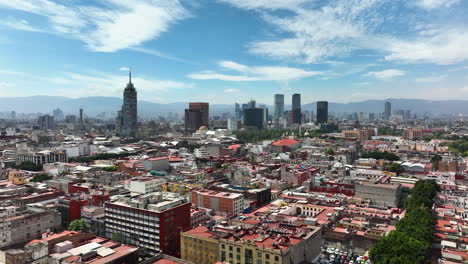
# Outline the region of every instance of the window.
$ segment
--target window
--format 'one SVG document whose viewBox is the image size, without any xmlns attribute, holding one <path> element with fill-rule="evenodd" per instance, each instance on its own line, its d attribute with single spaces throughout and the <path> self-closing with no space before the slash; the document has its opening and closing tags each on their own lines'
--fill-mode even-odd
<svg viewBox="0 0 468 264">
<path fill-rule="evenodd" d="M 241 251 L 239 247 L 236 248 L 237 253 L 240 253 Z"/>
<path fill-rule="evenodd" d="M 276 256 L 274 257 L 275 261 L 279 261 L 279 256 Z"/>
<path fill-rule="evenodd" d="M 233 258 L 233 253 L 229 253 L 229 258 L 233 259 L 231 258 Z"/>
<path fill-rule="evenodd" d="M 257 255 L 258 258 L 262 258 L 262 252 L 258 252 Z"/>
<path fill-rule="evenodd" d="M 225 249 L 225 245 L 223 243 L 221 246 L 222 249 Z"/>
<path fill-rule="evenodd" d="M 229 246 L 229 250 L 232 251 L 233 249 L 233 247 L 231 246 Z"/>
<path fill-rule="evenodd" d="M 270 255 L 269 254 L 265 254 L 265 258 L 268 259 L 270 259 Z"/>
</svg>

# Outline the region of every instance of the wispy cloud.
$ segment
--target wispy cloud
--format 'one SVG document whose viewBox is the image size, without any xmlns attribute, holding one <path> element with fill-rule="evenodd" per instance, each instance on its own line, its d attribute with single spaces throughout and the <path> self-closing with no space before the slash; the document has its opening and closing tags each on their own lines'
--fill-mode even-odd
<svg viewBox="0 0 468 264">
<path fill-rule="evenodd" d="M 441 75 L 437 76 L 432 76 L 416 78 L 415 80 L 416 82 L 425 83 L 433 83 L 440 82 L 446 79 L 447 75 Z"/>
<path fill-rule="evenodd" d="M 43 31 L 30 25 L 29 22 L 23 19 L 19 20 L 13 17 L 8 17 L 10 18 L 0 20 L 0 26 L 3 26 L 17 30 L 27 31 L 36 32 L 43 32 Z"/>
<path fill-rule="evenodd" d="M 406 74 L 404 71 L 393 69 L 388 69 L 388 70 L 368 72 L 365 76 L 369 76 L 382 80 L 387 81 L 392 79 L 396 77 L 402 76 Z"/>
<path fill-rule="evenodd" d="M 128 49 L 135 51 L 163 58 L 174 61 L 189 64 L 196 65 L 197 63 L 187 60 L 177 57 L 161 52 L 160 52 L 156 50 L 139 47 L 131 47 Z"/>
<path fill-rule="evenodd" d="M 281 66 L 249 66 L 230 61 L 221 61 L 217 64 L 224 70 L 227 70 L 237 72 L 237 75 L 233 75 L 225 74 L 213 71 L 206 71 L 188 74 L 188 77 L 192 79 L 207 80 L 241 81 L 287 81 L 296 80 L 319 75 L 323 75 L 323 73 L 318 71 L 312 71 L 296 68 Z"/>
<path fill-rule="evenodd" d="M 417 16 L 422 22 L 416 26 L 412 18 L 404 16 L 410 16 L 415 4 L 423 9 L 448 8 L 454 8 L 458 0 L 422 0 L 412 1 L 412 6 L 402 2 L 383 0 L 347 0 L 325 1 L 293 1 L 282 4 L 275 1 L 239 0 L 220 0 L 238 8 L 258 11 L 263 19 L 274 27 L 273 36 L 266 40 L 257 40 L 249 44 L 249 52 L 276 59 L 283 60 L 287 59 L 304 63 L 322 63 L 337 57 L 348 57 L 360 51 L 371 52 L 390 61 L 397 61 L 407 63 L 419 63 L 452 64 L 468 60 L 468 51 L 463 44 L 468 42 L 468 26 L 462 24 L 450 25 L 437 24 L 430 14 Z M 424 22 L 431 24 L 432 30 L 419 26 Z M 283 12 L 276 12 L 287 8 L 291 13 L 285 16 Z M 396 9 L 399 13 L 395 15 Z"/>
<path fill-rule="evenodd" d="M 188 17 L 189 13 L 178 0 L 136 0 L 132 1 L 118 0 L 105 0 L 103 4 L 98 6 L 82 5 L 73 5 L 69 2 L 45 0 L 0 0 L 0 7 L 14 9 L 45 17 L 49 25 L 47 28 L 36 29 L 30 26 L 29 22 L 23 19 L 19 20 L 13 20 L 3 24 L 19 30 L 35 31 L 40 30 L 80 39 L 91 51 L 112 52 L 132 47 L 137 47 L 146 41 L 159 37 L 162 33 L 167 31 L 171 25 Z"/>
<path fill-rule="evenodd" d="M 122 67 L 118 70 L 123 71 L 128 71 L 126 72 L 130 71 L 130 68 L 128 67 Z"/>
<path fill-rule="evenodd" d="M 240 92 L 240 90 L 232 88 L 228 88 L 230 89 L 225 89 L 224 92 L 229 94 L 238 93 Z"/>
<path fill-rule="evenodd" d="M 424 9 L 429 10 L 435 9 L 443 7 L 449 7 L 453 5 L 457 4 L 461 1 L 459 0 L 417 0 L 415 3 L 415 5 L 419 7 Z"/>
<path fill-rule="evenodd" d="M 16 86 L 16 84 L 11 82 L 5 82 L 1 81 L 0 84 L 0 89 L 8 89 L 15 88 Z"/>
</svg>

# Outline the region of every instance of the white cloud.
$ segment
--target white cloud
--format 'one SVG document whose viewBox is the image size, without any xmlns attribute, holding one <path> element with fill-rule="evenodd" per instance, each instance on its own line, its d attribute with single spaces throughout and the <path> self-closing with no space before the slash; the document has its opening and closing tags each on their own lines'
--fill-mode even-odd
<svg viewBox="0 0 468 264">
<path fill-rule="evenodd" d="M 59 93 L 60 95 L 72 97 L 95 96 L 120 96 L 126 83 L 128 82 L 128 76 L 124 75 L 117 75 L 102 73 L 95 75 L 88 75 L 72 72 L 68 72 L 57 78 L 55 82 L 52 78 L 49 81 L 59 84 L 67 84 L 67 88 L 60 88 Z M 132 80 L 138 92 L 166 92 L 172 89 L 183 89 L 192 87 L 192 84 L 169 80 L 162 80 L 145 78 L 137 76 L 132 76 Z"/>
<path fill-rule="evenodd" d="M 239 93 L 240 91 L 240 90 L 232 88 L 228 88 L 230 89 L 225 89 L 224 92 L 227 93 L 231 94 L 235 93 Z"/>
<path fill-rule="evenodd" d="M 377 71 L 369 72 L 364 76 L 369 76 L 382 80 L 386 80 L 384 81 L 390 80 L 396 77 L 403 76 L 406 74 L 404 71 L 393 69 L 387 69 L 389 70 Z"/>
<path fill-rule="evenodd" d="M 428 10 L 430 10 L 443 7 L 451 7 L 451 6 L 459 3 L 461 1 L 459 0 L 417 0 L 415 4 L 419 7 Z"/>
<path fill-rule="evenodd" d="M 465 86 L 461 88 L 460 91 L 463 93 L 468 93 L 468 86 Z"/>
<path fill-rule="evenodd" d="M 130 71 L 130 68 L 128 67 L 122 67 L 118 70 L 123 71 L 128 71 L 126 72 Z"/>
<path fill-rule="evenodd" d="M 425 83 L 433 83 L 440 82 L 446 79 L 447 75 L 441 75 L 437 76 L 432 76 L 417 78 L 415 80 L 416 82 Z"/>
<path fill-rule="evenodd" d="M 386 60 L 393 60 L 414 63 L 422 63 L 426 62 L 444 65 L 459 63 L 468 59 L 468 50 L 466 47 L 466 43 L 468 43 L 468 29 L 465 28 L 444 30 L 434 30 L 430 36 L 423 36 L 415 40 L 409 41 L 396 40 L 394 39 L 386 42 L 386 49 L 391 53 L 385 57 Z"/>
<path fill-rule="evenodd" d="M 206 71 L 189 74 L 188 77 L 193 79 L 206 80 L 214 79 L 228 81 L 285 81 L 296 80 L 319 75 L 323 75 L 323 73 L 318 71 L 310 71 L 296 68 L 281 66 L 250 66 L 244 65 L 231 61 L 219 61 L 219 66 L 226 70 L 234 71 L 239 73 L 242 75 L 231 75 L 210 71 Z"/>
<path fill-rule="evenodd" d="M 42 30 L 77 38 L 83 41 L 91 51 L 112 52 L 131 47 L 135 47 L 146 41 L 156 38 L 169 29 L 169 26 L 189 16 L 188 12 L 178 0 L 136 0 L 132 1 L 116 0 L 106 0 L 101 6 L 67 5 L 62 2 L 58 3 L 50 0 L 0 0 L 0 7 L 4 7 L 23 11 L 46 17 L 51 27 Z M 19 23 L 9 25 L 17 29 L 28 30 L 29 23 L 24 19 Z"/>
<path fill-rule="evenodd" d="M 373 52 L 378 56 L 382 56 L 387 60 L 409 63 L 421 63 L 452 64 L 468 60 L 468 49 L 464 48 L 468 40 L 468 26 L 461 24 L 440 23 L 429 15 L 420 15 L 417 19 L 421 22 L 415 23 L 412 14 L 415 5 L 428 9 L 443 7 L 453 7 L 459 0 L 419 0 L 408 5 L 391 0 L 347 0 L 325 1 L 291 1 L 296 4 L 280 4 L 275 1 L 235 0 L 222 0 L 239 8 L 258 11 L 262 18 L 269 24 L 273 26 L 273 35 L 266 40 L 258 40 L 249 44 L 249 52 L 280 60 L 290 60 L 305 63 L 321 63 L 339 57 L 346 57 L 359 51 Z M 283 9 L 290 9 L 288 14 L 276 12 Z"/>
<path fill-rule="evenodd" d="M 2 25 L 13 29 L 25 31 L 37 32 L 41 32 L 43 31 L 30 25 L 29 22 L 23 19 L 19 20 L 15 18 L 11 17 L 8 17 L 10 18 L 4 20 L 0 20 L 0 25 Z"/>
<path fill-rule="evenodd" d="M 11 82 L 2 82 L 4 81 L 0 82 L 0 89 L 6 89 L 15 88 L 16 86 L 16 84 Z"/>
<path fill-rule="evenodd" d="M 181 62 L 189 64 L 195 64 L 197 63 L 180 58 L 170 55 L 166 54 L 162 52 L 151 49 L 144 48 L 140 47 L 131 47 L 128 49 L 135 51 L 151 55 L 163 58 L 174 61 Z"/>
</svg>

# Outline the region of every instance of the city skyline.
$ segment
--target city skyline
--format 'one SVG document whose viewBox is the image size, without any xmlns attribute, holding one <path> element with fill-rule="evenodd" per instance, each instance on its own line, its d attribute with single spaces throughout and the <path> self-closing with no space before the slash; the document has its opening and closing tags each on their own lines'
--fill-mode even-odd
<svg viewBox="0 0 468 264">
<path fill-rule="evenodd" d="M 131 5 L 123 1 L 109 0 L 99 4 L 95 2 L 80 2 L 74 5 L 49 0 L 35 1 L 0 1 L 0 57 L 0 93 L 2 97 L 11 97 L 37 95 L 56 95 L 78 98 L 90 96 L 108 96 L 121 97 L 121 89 L 127 78 L 127 67 L 132 66 L 134 73 L 134 82 L 143 100 L 162 103 L 174 102 L 203 101 L 231 104 L 233 96 L 239 102 L 254 98 L 258 101 L 273 105 L 273 94 L 301 94 L 304 102 L 328 101 L 333 102 L 353 102 L 371 99 L 406 98 L 437 99 L 442 100 L 464 98 L 468 93 L 468 54 L 463 45 L 468 39 L 467 21 L 463 19 L 468 3 L 456 0 L 372 1 L 339 1 L 323 4 L 302 0 L 274 1 L 243 1 L 231 0 L 209 1 L 134 1 Z"/>
</svg>

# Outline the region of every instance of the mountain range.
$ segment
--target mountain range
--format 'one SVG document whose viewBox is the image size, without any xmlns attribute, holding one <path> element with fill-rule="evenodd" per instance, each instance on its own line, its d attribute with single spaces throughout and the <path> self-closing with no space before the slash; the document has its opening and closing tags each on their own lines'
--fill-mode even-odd
<svg viewBox="0 0 468 264">
<path fill-rule="evenodd" d="M 108 116 L 113 116 L 121 108 L 122 102 L 122 98 L 112 97 L 94 97 L 72 98 L 57 96 L 31 96 L 27 97 L 0 97 L 0 112 L 15 111 L 18 113 L 52 113 L 53 109 L 60 108 L 65 114 L 78 114 L 79 108 L 83 108 L 86 115 L 93 116 L 104 113 Z M 432 100 L 410 99 L 389 99 L 385 100 L 369 100 L 357 102 L 342 103 L 329 102 L 329 112 L 341 113 L 346 112 L 368 112 L 379 113 L 383 112 L 385 102 L 388 101 L 392 103 L 392 110 L 402 109 L 403 110 L 409 110 L 415 113 L 429 113 L 437 115 L 442 114 L 468 114 L 468 100 Z M 138 109 L 139 115 L 146 116 L 150 116 L 165 115 L 170 112 L 183 114 L 184 109 L 188 107 L 188 102 L 180 102 L 164 104 L 151 102 L 143 100 L 138 100 Z M 222 113 L 234 111 L 234 102 L 231 104 L 210 104 L 210 115 L 218 115 Z M 302 104 L 302 109 L 308 111 L 316 109 L 316 102 Z M 291 105 L 285 105 L 286 110 L 290 109 Z M 273 106 L 269 105 L 270 111 L 273 111 Z"/>
</svg>

